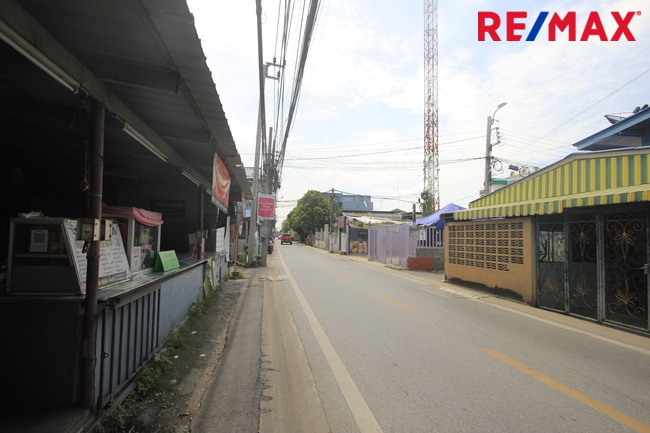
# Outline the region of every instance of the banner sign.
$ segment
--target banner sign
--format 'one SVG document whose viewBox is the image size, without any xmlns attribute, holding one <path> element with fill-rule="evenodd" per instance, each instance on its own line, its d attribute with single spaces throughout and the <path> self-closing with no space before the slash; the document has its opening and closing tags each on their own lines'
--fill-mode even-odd
<svg viewBox="0 0 650 433">
<path fill-rule="evenodd" d="M 258 219 L 263 220 L 274 220 L 275 218 L 274 212 L 275 208 L 275 195 L 258 194 Z"/>
<path fill-rule="evenodd" d="M 212 183 L 212 202 L 222 211 L 227 212 L 228 208 L 229 196 L 231 181 L 230 176 L 225 166 L 217 154 L 214 154 L 213 176 Z"/>
</svg>

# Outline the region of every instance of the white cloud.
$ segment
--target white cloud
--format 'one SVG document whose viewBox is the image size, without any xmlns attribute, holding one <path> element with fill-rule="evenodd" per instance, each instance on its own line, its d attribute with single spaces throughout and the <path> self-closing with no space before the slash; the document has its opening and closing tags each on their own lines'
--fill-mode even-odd
<svg viewBox="0 0 650 433">
<path fill-rule="evenodd" d="M 464 206 L 477 197 L 483 181 L 483 159 L 452 164 L 447 161 L 484 157 L 486 121 L 501 101 L 509 104 L 497 113 L 503 144 L 493 149 L 496 157 L 530 164 L 549 164 L 576 150 L 570 144 L 607 127 L 603 114 L 630 110 L 650 100 L 645 87 L 650 73 L 621 89 L 623 85 L 648 69 L 650 18 L 647 0 L 561 0 L 545 2 L 516 2 L 512 0 L 464 0 L 439 3 L 439 82 L 440 192 L 442 205 L 453 201 Z M 360 144 L 378 150 L 420 146 L 423 133 L 423 19 L 421 2 L 378 3 L 367 0 L 332 0 L 323 3 L 306 70 L 297 118 L 289 139 L 287 159 L 311 148 L 323 154 L 356 154 Z M 246 164 L 252 165 L 258 101 L 257 44 L 254 4 L 207 0 L 190 0 L 190 9 L 196 8 L 197 26 L 234 138 Z M 284 164 L 282 189 L 279 194 L 287 199 L 299 199 L 308 189 L 327 190 L 333 187 L 342 191 L 396 198 L 377 201 L 374 207 L 411 209 L 404 196 L 413 201 L 422 188 L 422 151 L 333 160 L 326 169 L 300 168 L 301 163 Z M 638 41 L 598 42 L 547 42 L 544 30 L 535 42 L 477 42 L 477 11 L 527 10 L 529 28 L 539 11 L 576 11 L 582 24 L 591 10 L 600 12 L 609 35 L 615 30 L 609 11 L 639 11 L 629 26 Z M 265 61 L 272 60 L 277 1 L 265 0 Z M 287 74 L 292 75 L 296 56 L 288 59 Z M 291 208 L 281 208 L 278 213 L 286 215 Z M 267 91 L 269 105 L 274 101 Z M 474 137 L 468 141 L 447 143 Z M 343 161 L 358 163 L 351 166 Z"/>
</svg>

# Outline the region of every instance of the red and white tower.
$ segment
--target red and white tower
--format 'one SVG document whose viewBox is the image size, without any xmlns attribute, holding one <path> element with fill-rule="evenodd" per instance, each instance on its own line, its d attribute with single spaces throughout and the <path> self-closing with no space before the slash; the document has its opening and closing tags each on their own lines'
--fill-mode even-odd
<svg viewBox="0 0 650 433">
<path fill-rule="evenodd" d="M 432 213 L 440 209 L 439 184 L 438 132 L 438 37 L 437 0 L 424 0 L 424 88 L 425 92 L 424 105 L 424 189 L 422 193 L 422 210 L 424 215 Z"/>
</svg>

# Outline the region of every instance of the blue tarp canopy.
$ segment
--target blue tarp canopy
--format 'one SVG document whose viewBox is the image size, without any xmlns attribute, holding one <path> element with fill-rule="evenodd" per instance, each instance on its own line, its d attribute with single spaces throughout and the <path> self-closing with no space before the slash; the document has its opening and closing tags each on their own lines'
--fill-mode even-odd
<svg viewBox="0 0 650 433">
<path fill-rule="evenodd" d="M 441 220 L 440 216 L 445 213 L 449 213 L 460 210 L 464 210 L 465 208 L 456 204 L 450 203 L 434 213 L 421 218 L 416 220 L 415 223 L 417 225 L 424 225 L 428 226 L 435 225 L 438 229 L 442 229 L 445 226 L 446 222 Z M 413 225 L 412 221 L 409 225 Z"/>
</svg>

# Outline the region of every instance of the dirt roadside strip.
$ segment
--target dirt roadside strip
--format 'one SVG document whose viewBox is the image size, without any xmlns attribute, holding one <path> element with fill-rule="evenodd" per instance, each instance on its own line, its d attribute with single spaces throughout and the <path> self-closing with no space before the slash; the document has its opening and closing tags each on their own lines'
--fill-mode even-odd
<svg viewBox="0 0 650 433">
<path fill-rule="evenodd" d="M 245 279 L 224 281 L 218 300 L 202 315 L 194 319 L 182 338 L 181 346 L 171 352 L 171 367 L 159 378 L 159 386 L 145 399 L 131 404 L 124 415 L 125 421 L 124 431 L 134 433 L 182 433 L 189 432 L 192 419 L 199 411 L 202 399 L 214 374 L 226 346 L 230 324 L 239 303 L 241 292 L 250 281 L 253 270 L 242 269 Z"/>
</svg>

